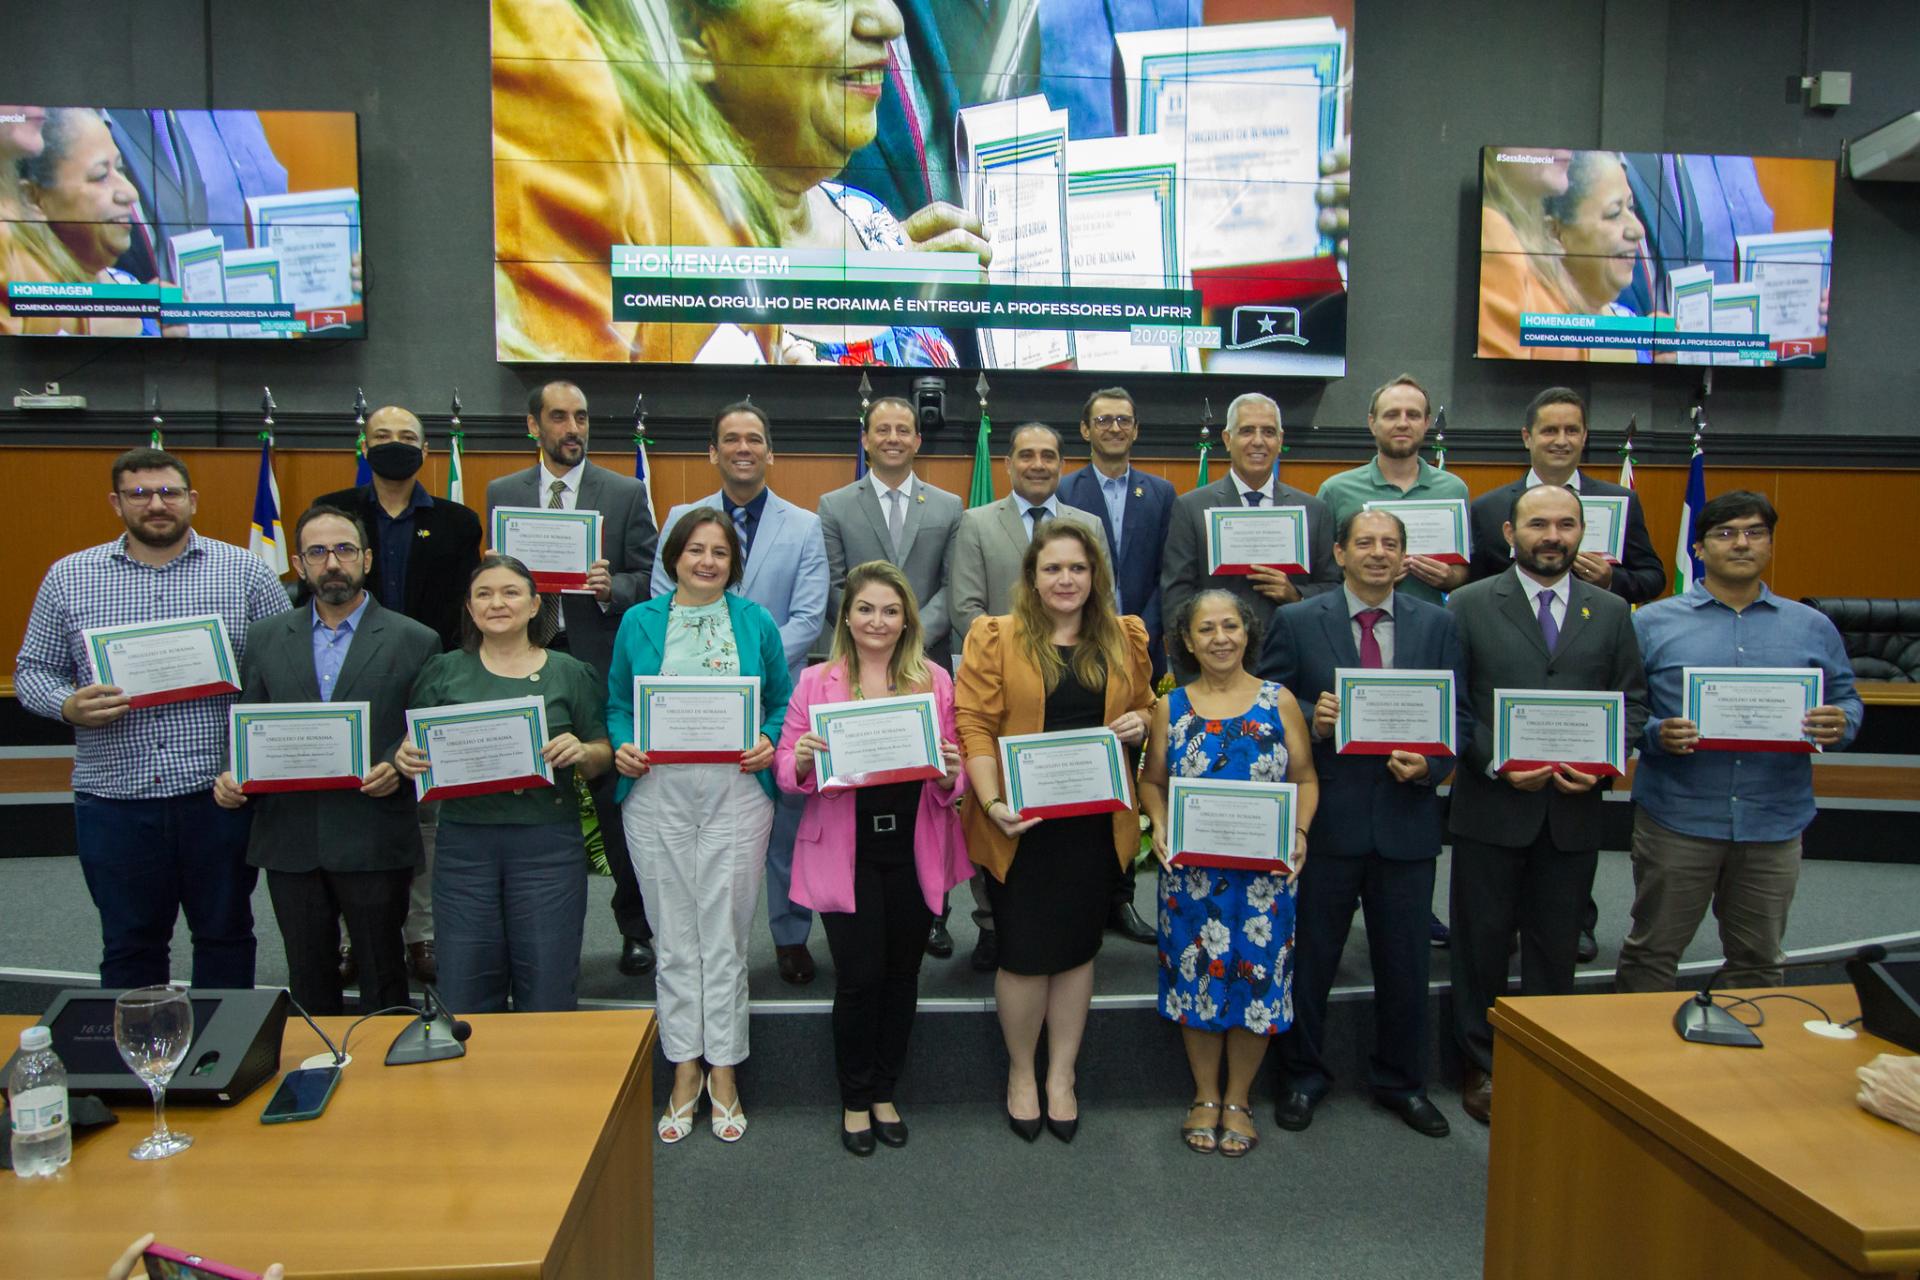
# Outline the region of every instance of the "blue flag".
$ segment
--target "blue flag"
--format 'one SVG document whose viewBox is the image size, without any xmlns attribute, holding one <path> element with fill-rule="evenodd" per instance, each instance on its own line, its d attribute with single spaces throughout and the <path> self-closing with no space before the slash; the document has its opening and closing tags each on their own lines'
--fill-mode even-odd
<svg viewBox="0 0 1920 1280">
<path fill-rule="evenodd" d="M 1680 595 L 1704 575 L 1704 566 L 1694 553 L 1695 525 L 1706 504 L 1704 477 L 1704 455 L 1700 435 L 1695 433 L 1688 479 L 1680 518 L 1674 564 L 1673 594 Z"/>
<path fill-rule="evenodd" d="M 249 538 L 249 549 L 269 565 L 277 576 L 287 574 L 289 567 L 285 532 L 281 522 L 280 497 L 272 465 L 273 438 L 270 432 L 262 432 L 258 479 Z"/>
</svg>

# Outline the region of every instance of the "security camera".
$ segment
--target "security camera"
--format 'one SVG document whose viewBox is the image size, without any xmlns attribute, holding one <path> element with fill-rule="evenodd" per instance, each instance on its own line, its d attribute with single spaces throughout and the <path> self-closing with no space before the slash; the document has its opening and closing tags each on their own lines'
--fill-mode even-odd
<svg viewBox="0 0 1920 1280">
<path fill-rule="evenodd" d="M 945 382 L 942 378 L 924 377 L 915 380 L 912 385 L 912 398 L 916 414 L 918 429 L 923 434 L 929 434 L 939 430 L 945 423 Z"/>
</svg>

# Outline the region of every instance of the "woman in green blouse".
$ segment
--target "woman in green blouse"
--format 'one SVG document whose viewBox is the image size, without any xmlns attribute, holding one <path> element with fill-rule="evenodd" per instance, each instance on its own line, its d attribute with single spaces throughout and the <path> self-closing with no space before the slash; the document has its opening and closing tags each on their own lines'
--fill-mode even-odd
<svg viewBox="0 0 1920 1280">
<path fill-rule="evenodd" d="M 433 884 L 440 996 L 458 1013 L 499 1012 L 511 1007 L 519 1011 L 575 1010 L 588 874 L 573 772 L 593 779 L 612 762 L 603 711 L 604 693 L 590 668 L 572 656 L 545 649 L 546 627 L 534 624 L 542 604 L 529 570 L 512 556 L 484 556 L 469 581 L 462 649 L 437 655 L 426 664 L 412 689 L 411 704 L 416 709 L 535 696 L 544 698 L 547 733 L 542 755 L 553 771 L 554 785 L 449 799 L 442 803 Z M 396 753 L 395 767 L 412 779 L 427 771 L 427 756 L 409 742 Z"/>
<path fill-rule="evenodd" d="M 688 1136 L 702 1091 L 712 1099 L 711 1131 L 724 1142 L 737 1142 L 747 1129 L 733 1070 L 748 1054 L 748 987 L 746 959 L 773 816 L 773 740 L 784 720 L 792 686 L 780 635 L 772 616 L 759 605 L 727 590 L 742 578 L 742 559 L 734 526 L 720 510 L 701 506 L 682 515 L 666 537 L 660 556 L 676 589 L 628 610 L 621 621 L 611 662 L 608 717 L 628 845 L 655 934 L 657 1009 L 663 1051 L 676 1068 L 669 1106 L 656 1131 L 669 1144 Z M 760 677 L 760 736 L 736 763 L 652 763 L 634 742 L 634 680 L 637 675 Z"/>
</svg>

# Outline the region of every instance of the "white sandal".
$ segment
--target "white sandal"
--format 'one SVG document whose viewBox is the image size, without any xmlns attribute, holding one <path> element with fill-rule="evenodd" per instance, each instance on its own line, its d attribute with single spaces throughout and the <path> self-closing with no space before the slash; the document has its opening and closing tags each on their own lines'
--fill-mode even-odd
<svg viewBox="0 0 1920 1280">
<path fill-rule="evenodd" d="M 747 1126 L 747 1119 L 741 1106 L 740 1099 L 736 1093 L 735 1103 L 728 1107 L 719 1103 L 717 1099 L 712 1099 L 711 1129 L 715 1137 L 726 1143 L 735 1143 L 743 1139 Z"/>
<path fill-rule="evenodd" d="M 703 1075 L 700 1090 L 690 1099 L 678 1108 L 673 1107 L 669 1098 L 669 1107 L 659 1120 L 656 1127 L 658 1135 L 665 1144 L 674 1144 L 686 1138 L 692 1132 L 694 1111 L 707 1084 Z"/>
</svg>

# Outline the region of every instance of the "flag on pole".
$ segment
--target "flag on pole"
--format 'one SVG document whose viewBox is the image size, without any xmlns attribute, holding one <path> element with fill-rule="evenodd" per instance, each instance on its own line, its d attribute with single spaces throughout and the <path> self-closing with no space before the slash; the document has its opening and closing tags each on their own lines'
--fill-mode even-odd
<svg viewBox="0 0 1920 1280">
<path fill-rule="evenodd" d="M 157 390 L 153 393 L 152 402 L 152 411 L 150 433 L 150 447 L 156 450 L 164 450 L 163 427 L 163 421 L 159 394 Z"/>
<path fill-rule="evenodd" d="M 863 369 L 859 390 L 861 402 L 860 416 L 856 426 L 855 454 L 856 464 L 855 482 L 864 479 L 867 474 L 868 466 L 864 448 L 864 434 L 866 418 L 872 395 L 872 386 L 867 374 Z"/>
<path fill-rule="evenodd" d="M 1630 490 L 1635 489 L 1633 458 L 1634 439 L 1637 427 L 1637 415 L 1632 415 L 1630 419 L 1620 451 L 1622 462 L 1619 480 L 1621 486 Z"/>
<path fill-rule="evenodd" d="M 1446 461 L 1447 447 L 1445 430 L 1447 419 L 1446 407 L 1442 405 L 1433 418 L 1434 432 L 1433 449 L 1436 469 L 1446 472 Z"/>
<path fill-rule="evenodd" d="M 633 441 L 635 449 L 634 470 L 635 478 L 641 482 L 649 518 L 657 530 L 659 524 L 651 484 L 651 471 L 646 447 L 650 442 L 644 433 L 645 410 L 643 393 L 636 395 L 634 410 L 634 428 Z"/>
<path fill-rule="evenodd" d="M 1704 574 L 1703 566 L 1693 553 L 1693 532 L 1698 517 L 1706 504 L 1704 478 L 1704 456 L 1701 433 L 1697 424 L 1693 439 L 1688 479 L 1680 517 L 1674 564 L 1673 594 L 1681 595 Z"/>
<path fill-rule="evenodd" d="M 990 504 L 994 499 L 990 445 L 990 423 L 987 398 L 988 386 L 983 371 L 976 382 L 981 414 L 976 440 L 976 447 L 967 503 L 969 509 Z"/>
<path fill-rule="evenodd" d="M 464 433 L 460 417 L 461 405 L 456 386 L 451 403 L 450 417 L 449 467 L 446 497 L 453 502 L 464 504 L 464 476 L 463 449 Z"/>
<path fill-rule="evenodd" d="M 1209 482 L 1209 459 L 1212 448 L 1211 437 L 1211 414 L 1210 399 L 1204 399 L 1203 404 L 1203 417 L 1197 447 L 1199 458 L 1196 487 L 1205 487 Z"/>
<path fill-rule="evenodd" d="M 249 538 L 249 550 L 268 564 L 278 576 L 287 574 L 289 567 L 285 531 L 282 525 L 280 496 L 272 464 L 273 432 L 269 429 L 260 433 L 261 449 L 258 479 Z"/>
</svg>

